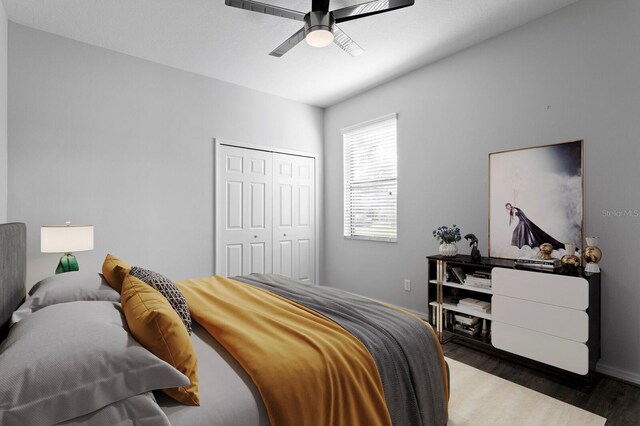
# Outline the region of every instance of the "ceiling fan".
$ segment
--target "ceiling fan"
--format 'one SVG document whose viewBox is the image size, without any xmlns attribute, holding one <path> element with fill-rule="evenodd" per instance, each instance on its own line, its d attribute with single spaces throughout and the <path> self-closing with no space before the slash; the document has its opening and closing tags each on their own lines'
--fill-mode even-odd
<svg viewBox="0 0 640 426">
<path fill-rule="evenodd" d="M 291 19 L 304 22 L 303 27 L 270 53 L 271 56 L 280 57 L 286 53 L 304 39 L 310 45 L 316 47 L 325 47 L 333 42 L 346 52 L 355 57 L 361 54 L 365 51 L 340 29 L 336 24 L 413 5 L 416 0 L 377 0 L 329 11 L 329 0 L 312 0 L 312 11 L 305 14 L 301 12 L 267 4 L 260 3 L 252 0 L 225 0 L 226 5 L 255 12 Z"/>
</svg>

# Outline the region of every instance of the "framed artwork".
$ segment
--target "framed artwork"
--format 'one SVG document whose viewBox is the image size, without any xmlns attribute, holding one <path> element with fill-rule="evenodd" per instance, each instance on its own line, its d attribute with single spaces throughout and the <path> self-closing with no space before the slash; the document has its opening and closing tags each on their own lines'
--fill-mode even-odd
<svg viewBox="0 0 640 426">
<path fill-rule="evenodd" d="M 581 249 L 583 240 L 583 141 L 577 141 L 499 152 L 489 154 L 489 257 L 515 259 L 521 257 L 537 257 L 541 243 L 550 243 L 554 249 L 552 257 L 560 257 L 565 254 L 564 244 L 572 243 Z"/>
</svg>

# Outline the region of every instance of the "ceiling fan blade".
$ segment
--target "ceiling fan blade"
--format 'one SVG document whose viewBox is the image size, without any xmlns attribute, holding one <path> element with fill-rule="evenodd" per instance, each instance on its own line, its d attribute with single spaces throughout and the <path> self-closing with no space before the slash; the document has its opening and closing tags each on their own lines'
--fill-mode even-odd
<svg viewBox="0 0 640 426">
<path fill-rule="evenodd" d="M 349 54 L 354 57 L 358 56 L 364 52 L 364 50 L 335 24 L 333 28 L 334 39 L 334 43 L 342 49 Z"/>
<path fill-rule="evenodd" d="M 304 21 L 305 13 L 276 6 L 262 3 L 250 0 L 225 0 L 225 5 L 251 11 L 295 20 L 300 21 Z"/>
<path fill-rule="evenodd" d="M 305 28 L 303 27 L 270 53 L 268 54 L 275 57 L 280 57 L 282 56 L 295 46 L 301 41 L 305 39 Z"/>
<path fill-rule="evenodd" d="M 332 13 L 336 23 L 339 23 L 372 15 L 386 12 L 414 5 L 415 0 L 376 0 L 370 2 L 364 3 L 335 10 L 330 13 Z"/>
<path fill-rule="evenodd" d="M 312 11 L 321 11 L 325 13 L 328 13 L 329 9 L 329 0 L 312 0 Z"/>
</svg>

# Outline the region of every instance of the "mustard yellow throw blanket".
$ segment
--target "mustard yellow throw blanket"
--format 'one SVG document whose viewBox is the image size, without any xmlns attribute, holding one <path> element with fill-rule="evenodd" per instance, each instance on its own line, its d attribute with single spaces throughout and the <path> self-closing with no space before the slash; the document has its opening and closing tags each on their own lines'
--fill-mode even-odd
<svg viewBox="0 0 640 426">
<path fill-rule="evenodd" d="M 310 309 L 267 291 L 243 283 L 218 276 L 180 281 L 176 284 L 185 297 L 193 318 L 224 346 L 252 378 L 262 396 L 272 426 L 287 425 L 391 425 L 391 420 L 385 402 L 380 376 L 373 358 L 361 342 L 334 322 Z"/>
</svg>

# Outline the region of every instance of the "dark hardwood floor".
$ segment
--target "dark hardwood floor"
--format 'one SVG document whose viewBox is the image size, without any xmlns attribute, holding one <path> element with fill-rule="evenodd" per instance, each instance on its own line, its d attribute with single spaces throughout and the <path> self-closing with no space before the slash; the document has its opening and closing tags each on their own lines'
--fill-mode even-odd
<svg viewBox="0 0 640 426">
<path fill-rule="evenodd" d="M 607 425 L 640 425 L 640 387 L 597 374 L 590 389 L 565 384 L 561 379 L 547 375 L 522 365 L 451 341 L 443 345 L 445 356 L 536 391 L 607 418 Z"/>
</svg>

